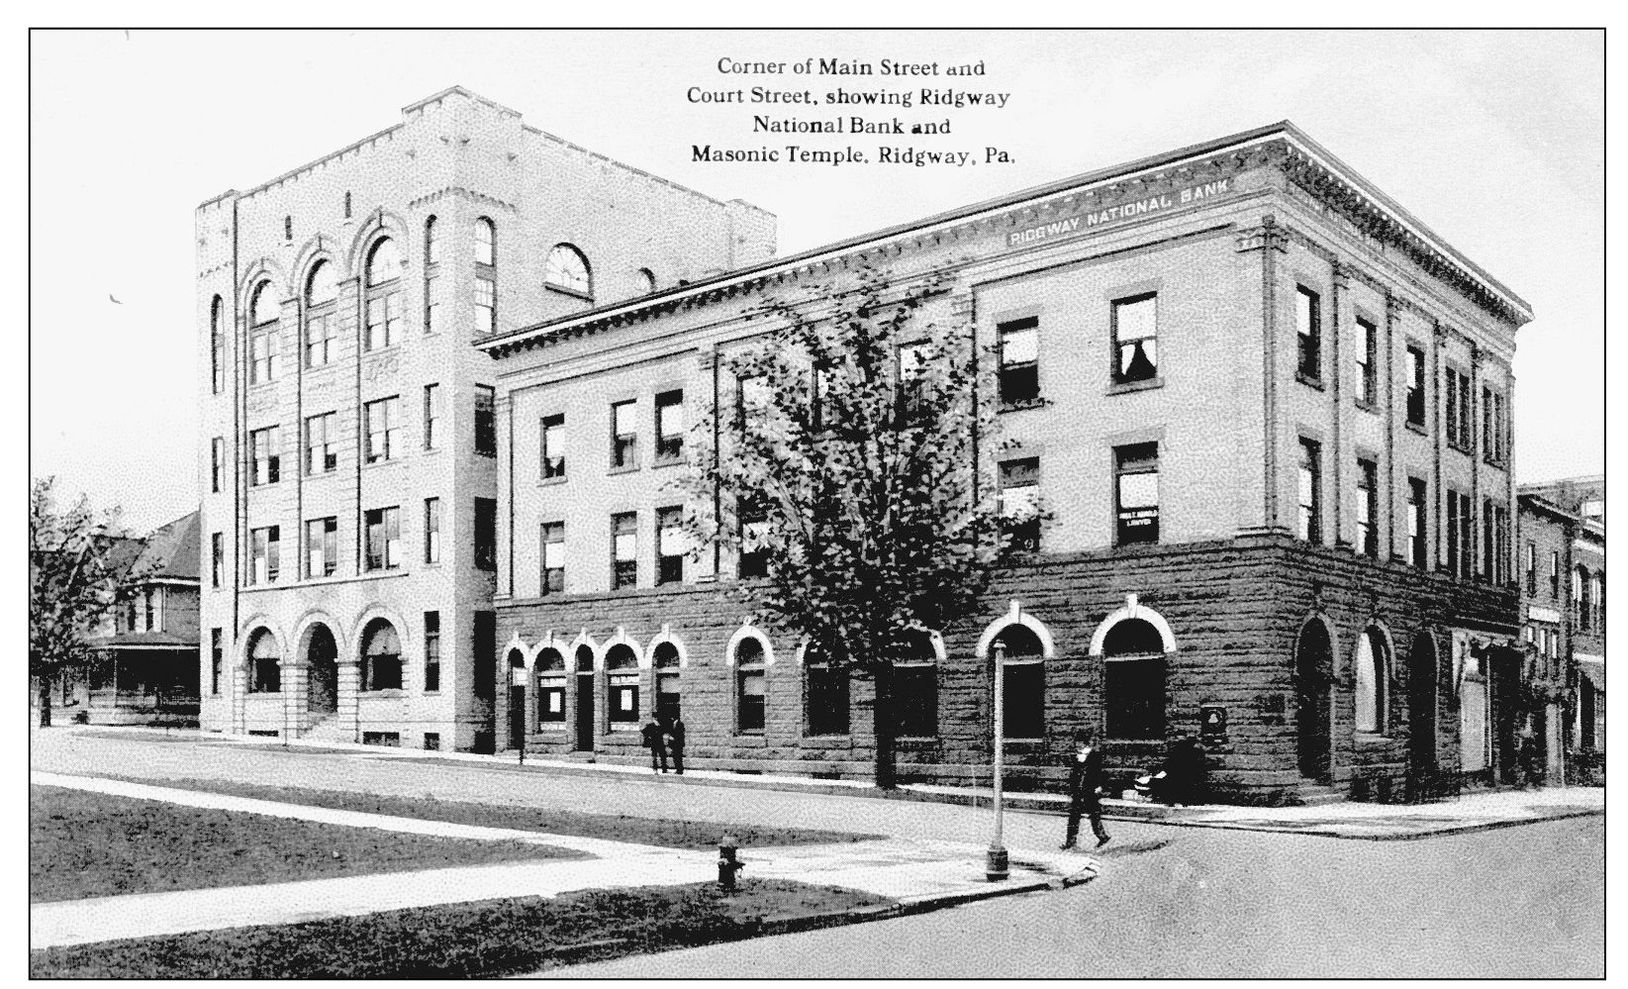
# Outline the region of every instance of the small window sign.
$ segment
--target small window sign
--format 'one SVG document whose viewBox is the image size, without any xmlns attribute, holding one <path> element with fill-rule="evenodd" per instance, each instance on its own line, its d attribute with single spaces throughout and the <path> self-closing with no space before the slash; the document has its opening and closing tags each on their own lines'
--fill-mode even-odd
<svg viewBox="0 0 1628 989">
<path fill-rule="evenodd" d="M 1220 744 L 1225 742 L 1227 733 L 1227 712 L 1225 707 L 1217 705 L 1206 705 L 1201 707 L 1200 725 L 1201 741 L 1205 744 Z"/>
<path fill-rule="evenodd" d="M 553 713 L 558 713 L 562 711 L 562 704 L 563 698 L 560 693 L 556 692 L 550 694 L 548 702 L 549 711 Z"/>
</svg>

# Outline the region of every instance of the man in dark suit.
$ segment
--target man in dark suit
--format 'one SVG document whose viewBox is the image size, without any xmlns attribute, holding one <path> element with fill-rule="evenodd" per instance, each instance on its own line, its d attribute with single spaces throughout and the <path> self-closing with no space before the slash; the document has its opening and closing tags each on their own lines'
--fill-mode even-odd
<svg viewBox="0 0 1628 989">
<path fill-rule="evenodd" d="M 664 740 L 664 730 L 658 719 L 657 714 L 653 711 L 648 722 L 641 728 L 642 743 L 651 750 L 652 772 L 666 773 L 668 769 L 667 751 Z"/>
<path fill-rule="evenodd" d="M 681 716 L 675 713 L 667 727 L 668 743 L 668 748 L 671 754 L 675 773 L 681 775 L 685 772 L 683 760 L 686 741 L 686 728 Z"/>
<path fill-rule="evenodd" d="M 1071 766 L 1070 785 L 1071 802 L 1065 842 L 1059 847 L 1066 850 L 1075 848 L 1082 813 L 1088 817 L 1099 848 L 1109 842 L 1110 836 L 1102 825 L 1101 789 L 1104 784 L 1101 750 L 1095 745 L 1093 735 L 1085 729 L 1075 732 L 1076 749 Z"/>
</svg>

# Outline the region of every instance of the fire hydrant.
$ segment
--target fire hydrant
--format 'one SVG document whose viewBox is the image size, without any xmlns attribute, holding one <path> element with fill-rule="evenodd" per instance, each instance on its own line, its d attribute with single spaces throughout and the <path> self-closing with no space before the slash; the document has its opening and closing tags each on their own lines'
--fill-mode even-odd
<svg viewBox="0 0 1628 989">
<path fill-rule="evenodd" d="M 718 879 L 720 886 L 725 892 L 733 892 L 736 888 L 736 873 L 745 867 L 744 863 L 738 860 L 738 845 L 734 836 L 725 834 L 719 842 Z"/>
</svg>

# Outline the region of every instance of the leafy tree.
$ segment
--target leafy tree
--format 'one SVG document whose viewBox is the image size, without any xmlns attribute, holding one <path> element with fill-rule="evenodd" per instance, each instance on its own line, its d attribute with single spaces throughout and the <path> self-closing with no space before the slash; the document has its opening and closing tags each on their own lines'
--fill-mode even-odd
<svg viewBox="0 0 1628 989">
<path fill-rule="evenodd" d="M 692 509 L 687 520 L 698 554 L 709 548 L 744 555 L 738 591 L 776 626 L 806 642 L 805 660 L 828 663 L 833 671 L 875 682 L 876 786 L 895 786 L 893 664 L 922 654 L 928 629 L 943 629 L 972 610 L 1003 547 L 1000 506 L 988 456 L 998 429 L 993 352 L 974 343 L 969 327 L 924 321 L 923 309 L 946 295 L 946 275 L 896 285 L 885 270 L 861 265 L 844 286 L 817 286 L 795 299 L 770 297 L 747 318 L 765 329 L 753 344 L 719 361 L 740 382 L 737 406 L 696 424 L 700 456 L 684 483 Z"/>
<path fill-rule="evenodd" d="M 37 684 L 41 727 L 51 726 L 51 687 L 65 672 L 85 667 L 93 656 L 89 640 L 120 601 L 124 578 L 140 544 L 123 537 L 117 526 L 117 510 L 96 514 L 84 496 L 63 511 L 57 506 L 53 476 L 32 482 L 29 517 L 29 672 Z"/>
</svg>

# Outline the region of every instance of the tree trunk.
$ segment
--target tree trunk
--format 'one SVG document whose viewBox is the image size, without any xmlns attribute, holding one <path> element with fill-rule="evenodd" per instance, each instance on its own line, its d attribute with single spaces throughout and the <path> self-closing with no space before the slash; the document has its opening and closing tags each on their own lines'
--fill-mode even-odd
<svg viewBox="0 0 1628 989">
<path fill-rule="evenodd" d="M 51 727 L 52 723 L 51 695 L 52 677 L 43 675 L 38 678 L 39 688 L 39 727 L 44 728 Z"/>
<path fill-rule="evenodd" d="M 877 665 L 874 677 L 875 695 L 873 706 L 873 714 L 875 745 L 875 786 L 879 789 L 890 790 L 896 788 L 895 756 L 892 709 L 892 665 L 888 661 Z"/>
</svg>

